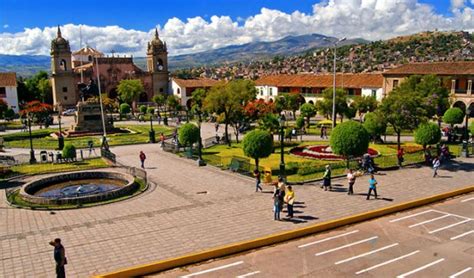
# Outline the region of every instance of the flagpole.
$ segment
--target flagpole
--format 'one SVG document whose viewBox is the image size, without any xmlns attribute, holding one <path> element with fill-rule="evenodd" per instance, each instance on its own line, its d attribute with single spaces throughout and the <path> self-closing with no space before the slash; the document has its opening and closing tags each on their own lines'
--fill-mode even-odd
<svg viewBox="0 0 474 278">
<path fill-rule="evenodd" d="M 104 113 L 102 98 L 101 93 L 101 85 L 100 81 L 99 68 L 98 57 L 96 56 L 95 58 L 96 62 L 97 80 L 99 95 L 100 108 L 101 112 L 102 122 L 103 130 L 102 147 L 108 148 L 106 136 L 106 129 Z"/>
</svg>

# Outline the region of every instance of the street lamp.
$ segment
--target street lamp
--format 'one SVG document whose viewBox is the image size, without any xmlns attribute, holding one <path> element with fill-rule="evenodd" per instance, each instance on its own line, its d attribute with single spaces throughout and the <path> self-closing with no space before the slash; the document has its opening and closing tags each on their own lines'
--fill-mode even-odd
<svg viewBox="0 0 474 278">
<path fill-rule="evenodd" d="M 109 148 L 106 136 L 106 129 L 104 111 L 103 104 L 102 100 L 101 87 L 99 71 L 99 63 L 97 55 L 95 58 L 96 62 L 96 68 L 97 74 L 96 72 L 99 96 L 100 108 L 102 121 L 103 135 L 102 139 L 101 148 L 102 149 L 108 150 Z"/>
<path fill-rule="evenodd" d="M 197 163 L 198 161 L 198 166 L 205 166 L 206 164 L 202 157 L 202 146 L 201 127 L 202 120 L 201 115 L 201 111 L 199 107 L 197 112 L 198 116 L 198 126 L 199 130 L 198 147 L 198 158 Z"/>
<path fill-rule="evenodd" d="M 150 143 L 156 143 L 155 132 L 153 128 L 153 114 L 155 113 L 151 113 L 150 116 L 150 126 L 149 137 Z"/>
<path fill-rule="evenodd" d="M 469 157 L 469 147 L 468 149 L 469 133 L 468 126 L 471 110 L 469 106 L 466 109 L 465 126 L 465 139 L 463 142 L 463 149 L 464 155 L 465 157 Z"/>
<path fill-rule="evenodd" d="M 32 164 L 36 163 L 35 153 L 34 152 L 32 139 L 31 126 L 31 116 L 28 112 L 27 116 L 29 132 L 30 148 L 30 158 L 29 163 Z"/>
<path fill-rule="evenodd" d="M 333 94 L 332 113 L 332 129 L 334 129 L 336 122 L 336 56 L 337 45 L 341 42 L 342 42 L 346 40 L 345 36 L 344 38 L 340 39 L 334 43 L 334 48 L 333 53 L 334 51 L 333 70 Z"/>
<path fill-rule="evenodd" d="M 279 121 L 280 125 L 280 153 L 281 151 L 280 158 L 280 177 L 284 179 L 285 179 L 285 171 L 284 152 L 284 134 L 285 116 L 282 114 L 280 117 Z"/>
<path fill-rule="evenodd" d="M 61 104 L 58 104 L 58 120 L 59 128 L 58 145 L 58 149 L 61 150 L 64 148 L 64 137 L 62 136 L 61 121 L 61 115 L 62 109 Z"/>
</svg>

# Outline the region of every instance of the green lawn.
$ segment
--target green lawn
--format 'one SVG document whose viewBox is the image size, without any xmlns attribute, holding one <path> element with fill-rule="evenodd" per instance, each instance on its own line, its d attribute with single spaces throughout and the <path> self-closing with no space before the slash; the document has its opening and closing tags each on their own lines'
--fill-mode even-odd
<svg viewBox="0 0 474 278">
<path fill-rule="evenodd" d="M 52 173 L 60 172 L 75 171 L 108 167 L 110 166 L 101 158 L 90 159 L 84 160 L 80 162 L 65 163 L 55 164 L 50 163 L 38 164 L 25 164 L 13 166 L 9 169 L 12 171 L 0 177 L 1 178 L 7 178 L 12 176 L 23 175 L 30 175 Z"/>
<path fill-rule="evenodd" d="M 148 133 L 150 129 L 149 125 L 144 126 L 138 125 L 116 125 L 116 127 L 122 128 L 126 128 L 132 131 L 132 133 L 124 133 L 107 135 L 110 146 L 137 144 L 147 143 L 149 140 Z M 54 129 L 33 130 L 32 134 L 35 138 L 33 141 L 33 147 L 39 149 L 56 149 L 58 146 L 58 140 L 48 135 L 58 130 Z M 4 136 L 6 147 L 25 148 L 29 148 L 30 144 L 29 139 L 28 132 L 20 132 L 9 134 Z M 88 141 L 92 140 L 95 146 L 100 146 L 101 135 L 96 136 L 88 136 L 72 138 L 65 138 L 65 144 L 72 143 L 77 148 L 87 148 L 88 144 Z M 161 131 L 166 135 L 170 135 L 173 129 L 171 127 L 154 125 L 155 135 L 158 141 Z"/>
</svg>

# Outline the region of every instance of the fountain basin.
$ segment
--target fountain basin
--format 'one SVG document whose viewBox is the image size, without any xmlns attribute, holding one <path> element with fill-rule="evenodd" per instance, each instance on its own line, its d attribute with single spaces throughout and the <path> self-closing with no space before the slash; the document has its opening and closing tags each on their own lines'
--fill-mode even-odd
<svg viewBox="0 0 474 278">
<path fill-rule="evenodd" d="M 49 176 L 30 182 L 22 186 L 19 193 L 22 199 L 31 203 L 46 205 L 54 205 L 77 204 L 90 203 L 108 200 L 124 196 L 136 190 L 139 185 L 134 181 L 134 177 L 128 174 L 116 172 L 90 171 L 81 171 Z"/>
</svg>

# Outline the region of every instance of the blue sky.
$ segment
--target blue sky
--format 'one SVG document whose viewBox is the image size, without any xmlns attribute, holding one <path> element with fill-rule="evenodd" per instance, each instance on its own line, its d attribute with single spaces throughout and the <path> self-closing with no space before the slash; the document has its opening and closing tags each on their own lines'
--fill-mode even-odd
<svg viewBox="0 0 474 278">
<path fill-rule="evenodd" d="M 149 0 L 138 1 L 126 0 L 105 1 L 79 0 L 74 1 L 58 0 L 0 0 L 0 54 L 13 54 L 48 55 L 51 41 L 56 35 L 56 25 L 61 25 L 63 37 L 69 40 L 73 50 L 81 47 L 80 39 L 82 33 L 82 45 L 86 44 L 106 53 L 114 52 L 122 54 L 143 56 L 148 42 L 153 35 L 155 26 L 159 29 L 160 37 L 167 42 L 170 55 L 175 55 L 199 52 L 231 45 L 236 45 L 259 41 L 274 41 L 290 35 L 302 35 L 315 33 L 334 37 L 363 38 L 369 40 L 378 40 L 425 31 L 441 30 L 474 32 L 474 0 L 262 0 L 175 0 L 171 1 Z"/>
<path fill-rule="evenodd" d="M 170 0 L 166 1 L 160 0 L 125 1 L 121 0 L 113 1 L 81 0 L 77 1 L 43 0 L 0 0 L 0 26 L 4 26 L 3 32 L 18 32 L 26 28 L 53 26 L 67 23 L 91 25 L 95 26 L 118 25 L 127 29 L 148 30 L 157 25 L 163 26 L 169 18 L 176 17 L 182 20 L 192 17 L 200 16 L 206 19 L 213 15 L 227 15 L 233 19 L 244 18 L 257 14 L 262 7 L 279 10 L 288 13 L 298 10 L 305 13 L 311 13 L 313 4 L 321 1 L 313 0 Z M 447 0 L 423 0 L 418 2 L 431 4 L 439 14 L 450 14 L 449 9 L 451 3 Z"/>
</svg>

